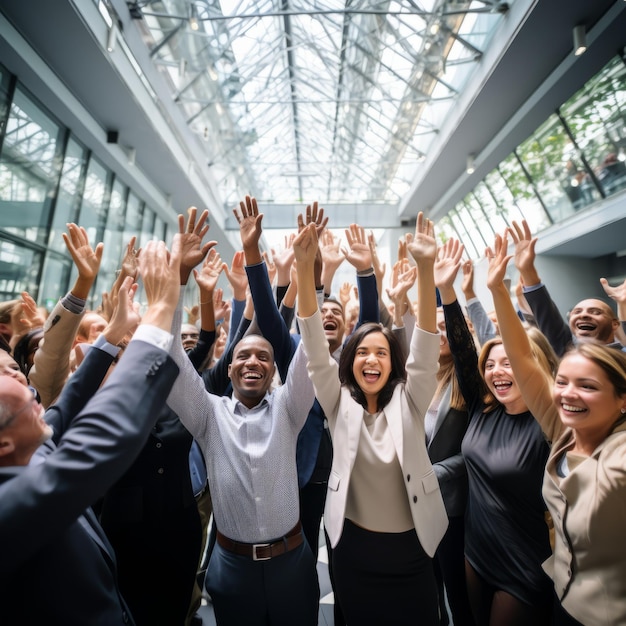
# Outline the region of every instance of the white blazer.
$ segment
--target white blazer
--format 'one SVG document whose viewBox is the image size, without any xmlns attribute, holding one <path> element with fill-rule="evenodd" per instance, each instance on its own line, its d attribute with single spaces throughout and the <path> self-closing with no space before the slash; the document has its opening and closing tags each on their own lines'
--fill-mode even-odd
<svg viewBox="0 0 626 626">
<path fill-rule="evenodd" d="M 416 533 L 425 552 L 432 557 L 447 528 L 448 521 L 437 478 L 431 464 L 425 443 L 424 418 L 436 389 L 439 349 L 439 335 L 416 329 L 412 337 L 410 353 L 407 363 L 407 382 L 396 387 L 390 401 L 384 409 L 399 462 L 403 472 L 404 482 Z M 328 420 L 333 443 L 333 463 L 329 479 L 324 521 L 332 546 L 336 546 L 342 534 L 350 478 L 358 449 L 364 410 L 351 396 L 349 391 L 341 386 L 338 375 L 338 365 L 330 355 L 319 312 L 308 318 L 298 318 L 303 344 L 309 360 L 308 369 L 319 401 Z"/>
</svg>

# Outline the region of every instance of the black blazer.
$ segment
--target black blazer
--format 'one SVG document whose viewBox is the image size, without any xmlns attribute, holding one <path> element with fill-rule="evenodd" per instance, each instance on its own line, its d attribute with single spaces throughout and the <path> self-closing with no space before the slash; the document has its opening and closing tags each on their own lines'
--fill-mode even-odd
<svg viewBox="0 0 626 626">
<path fill-rule="evenodd" d="M 450 387 L 448 386 L 440 402 L 433 432 L 430 441 L 427 445 L 429 456 L 438 479 L 448 518 L 464 515 L 467 500 L 468 488 L 467 472 L 461 450 L 461 444 L 468 426 L 469 420 L 467 412 L 450 408 Z"/>
<path fill-rule="evenodd" d="M 105 385 L 88 403 L 113 359 L 100 350 L 91 350 L 82 364 L 68 382 L 57 404 L 47 409 L 46 418 L 55 428 L 55 436 L 40 451 L 28 467 L 0 468 L 0 589 L 1 623 L 7 626 L 32 624 L 109 626 L 134 623 L 117 589 L 113 552 L 89 506 L 125 472 L 144 443 L 158 413 L 157 407 L 164 403 L 179 370 L 163 350 L 141 341 L 132 341 Z"/>
</svg>

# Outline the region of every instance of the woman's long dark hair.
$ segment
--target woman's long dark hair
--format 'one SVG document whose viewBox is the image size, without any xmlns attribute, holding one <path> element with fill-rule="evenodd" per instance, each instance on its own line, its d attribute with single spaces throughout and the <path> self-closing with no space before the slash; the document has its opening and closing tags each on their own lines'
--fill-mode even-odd
<svg viewBox="0 0 626 626">
<path fill-rule="evenodd" d="M 386 406 L 391 399 L 394 389 L 398 384 L 406 381 L 405 359 L 400 344 L 393 333 L 382 325 L 374 323 L 365 323 L 355 330 L 343 348 L 339 363 L 339 374 L 340 382 L 348 388 L 354 400 L 367 410 L 368 406 L 365 395 L 357 383 L 353 373 L 353 364 L 357 349 L 367 335 L 377 332 L 383 334 L 389 343 L 391 362 L 391 372 L 388 380 L 378 395 L 377 408 L 379 410 Z"/>
</svg>

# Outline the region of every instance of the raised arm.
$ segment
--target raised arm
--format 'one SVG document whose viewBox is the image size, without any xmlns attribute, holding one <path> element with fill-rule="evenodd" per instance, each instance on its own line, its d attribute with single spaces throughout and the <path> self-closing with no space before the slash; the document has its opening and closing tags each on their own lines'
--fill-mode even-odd
<svg viewBox="0 0 626 626">
<path fill-rule="evenodd" d="M 436 310 L 436 291 L 434 277 L 434 267 L 437 247 L 434 237 L 434 224 L 420 212 L 417 219 L 415 235 L 407 239 L 407 249 L 417 263 L 418 297 L 417 324 L 419 328 L 431 333 L 437 333 Z"/>
<path fill-rule="evenodd" d="M 378 283 L 373 262 L 370 244 L 363 228 L 357 224 L 352 224 L 345 231 L 347 243 L 347 248 L 342 249 L 346 259 L 355 269 L 357 274 L 359 309 L 359 315 L 353 331 L 365 322 L 380 322 Z"/>
<path fill-rule="evenodd" d="M 99 270 L 103 251 L 102 242 L 91 248 L 86 230 L 72 223 L 68 225 L 68 232 L 63 234 L 64 241 L 78 272 L 74 285 L 70 291 L 55 307 L 44 324 L 44 336 L 35 355 L 34 364 L 29 374 L 30 381 L 40 394 L 42 406 L 48 407 L 59 395 L 70 373 L 70 355 L 76 333 L 84 312 L 86 302 Z"/>
<path fill-rule="evenodd" d="M 552 441 L 558 436 L 562 429 L 562 424 L 553 406 L 552 397 L 552 382 L 539 365 L 533 353 L 530 340 L 515 309 L 504 281 L 507 265 L 511 257 L 508 253 L 508 244 L 507 237 L 496 236 L 493 249 L 488 249 L 489 268 L 487 285 L 492 294 L 504 348 L 514 373 L 516 382 L 530 411 L 537 420 L 547 438 Z"/>
<path fill-rule="evenodd" d="M 572 342 L 572 334 L 570 328 L 563 318 L 558 308 L 550 296 L 546 287 L 542 284 L 535 265 L 535 247 L 538 239 L 532 237 L 529 226 L 525 220 L 521 224 L 513 222 L 509 233 L 515 245 L 514 261 L 525 286 L 524 294 L 535 318 L 539 328 L 545 335 L 559 357 L 563 355 Z"/>
<path fill-rule="evenodd" d="M 99 497 L 126 471 L 144 444 L 177 373 L 177 369 L 167 357 L 167 348 L 172 339 L 169 329 L 176 300 L 179 276 L 175 251 L 169 259 L 165 247 L 150 241 L 147 247 L 160 247 L 148 272 L 154 274 L 154 279 L 144 274 L 144 285 L 149 305 L 143 321 L 152 329 L 139 328 L 118 365 L 105 384 L 74 419 L 55 450 L 48 455 L 45 462 L 28 466 L 18 475 L 0 486 L 0 553 L 0 577 L 5 576 L 28 563 L 32 556 L 55 540 Z M 165 272 L 172 283 L 167 287 L 157 280 L 165 264 L 168 268 Z"/>
<path fill-rule="evenodd" d="M 617 303 L 617 308 L 618 318 L 621 324 L 622 329 L 626 329 L 626 280 L 619 285 L 612 287 L 605 278 L 601 278 L 600 282 L 607 296 L 609 297 Z"/>
<path fill-rule="evenodd" d="M 478 358 L 474 342 L 456 295 L 454 288 L 454 283 L 460 264 L 463 248 L 458 241 L 451 239 L 440 249 L 435 267 L 435 277 L 442 301 L 446 325 L 446 332 L 455 365 L 455 372 L 461 392 L 470 408 L 478 406 L 482 401 L 484 390 L 483 381 L 478 369 Z"/>
<path fill-rule="evenodd" d="M 137 286 L 129 275 L 117 289 L 111 318 L 100 336 L 89 350 L 84 360 L 68 380 L 58 399 L 46 413 L 46 420 L 53 427 L 54 433 L 53 440 L 57 444 L 64 433 L 69 427 L 73 419 L 95 393 L 105 378 L 110 367 L 120 357 L 119 347 L 136 329 L 140 319 L 133 305 L 133 301 Z"/>
<path fill-rule="evenodd" d="M 494 323 L 489 317 L 483 305 L 474 292 L 474 268 L 471 260 L 467 260 L 462 265 L 463 274 L 462 289 L 466 302 L 467 312 L 477 337 L 480 345 L 497 336 L 497 330 Z"/>
<path fill-rule="evenodd" d="M 290 362 L 296 349 L 289 332 L 276 304 L 265 263 L 263 262 L 259 247 L 259 242 L 262 232 L 261 224 L 263 215 L 259 213 L 256 199 L 246 195 L 245 201 L 240 202 L 239 212 L 235 209 L 234 213 L 239 224 L 241 237 L 246 263 L 246 271 L 254 303 L 256 319 L 260 332 L 272 345 L 277 366 L 281 379 L 285 380 Z"/>
</svg>

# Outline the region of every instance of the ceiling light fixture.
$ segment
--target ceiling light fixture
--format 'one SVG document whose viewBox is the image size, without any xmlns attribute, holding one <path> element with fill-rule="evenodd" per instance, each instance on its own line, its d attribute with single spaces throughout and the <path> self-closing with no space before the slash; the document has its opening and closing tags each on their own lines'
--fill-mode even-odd
<svg viewBox="0 0 626 626">
<path fill-rule="evenodd" d="M 116 43 L 117 35 L 117 25 L 113 22 L 109 30 L 107 40 L 107 51 L 110 53 L 114 51 Z"/>
<path fill-rule="evenodd" d="M 573 28 L 574 55 L 579 56 L 583 54 L 587 49 L 586 36 L 586 30 L 585 25 L 578 25 Z"/>
<path fill-rule="evenodd" d="M 199 23 L 198 20 L 196 13 L 196 8 L 194 4 L 192 3 L 190 7 L 190 13 L 189 26 L 192 31 L 198 31 L 199 27 Z"/>
<path fill-rule="evenodd" d="M 474 154 L 470 154 L 467 156 L 466 167 L 466 173 L 469 175 L 473 174 L 475 170 L 475 158 Z"/>
<path fill-rule="evenodd" d="M 128 163 L 130 166 L 134 166 L 136 161 L 136 149 L 132 147 L 129 147 L 127 151 L 127 157 Z"/>
</svg>

